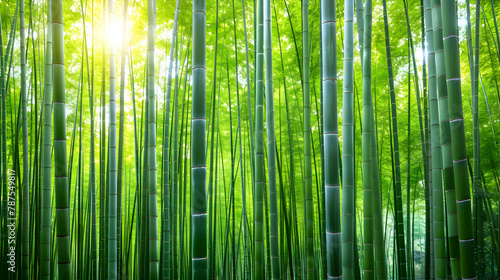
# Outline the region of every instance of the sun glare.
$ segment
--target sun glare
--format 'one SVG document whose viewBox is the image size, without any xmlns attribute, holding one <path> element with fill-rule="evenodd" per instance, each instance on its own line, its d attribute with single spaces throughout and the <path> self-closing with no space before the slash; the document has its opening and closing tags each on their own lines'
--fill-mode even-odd
<svg viewBox="0 0 500 280">
<path fill-rule="evenodd" d="M 116 47 L 120 46 L 121 42 L 122 42 L 123 28 L 122 22 L 121 18 L 115 18 L 114 23 L 110 26 L 108 28 L 108 44 L 112 44 Z"/>
</svg>

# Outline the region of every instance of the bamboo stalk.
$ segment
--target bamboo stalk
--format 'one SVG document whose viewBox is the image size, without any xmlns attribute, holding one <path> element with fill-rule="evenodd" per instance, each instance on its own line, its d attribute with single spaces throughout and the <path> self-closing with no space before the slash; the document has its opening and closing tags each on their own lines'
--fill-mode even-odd
<svg viewBox="0 0 500 280">
<path fill-rule="evenodd" d="M 207 279 L 207 229 L 207 204 L 205 182 L 206 184 L 206 151 L 205 153 L 206 101 L 205 83 L 206 75 L 205 39 L 206 9 L 204 0 L 195 0 L 193 3 L 193 38 L 192 61 L 193 84 L 192 99 L 191 134 L 192 139 L 191 144 L 191 192 L 194 199 L 191 205 L 191 212 L 192 240 L 191 238 L 192 258 L 191 262 L 192 268 L 192 279 Z"/>
</svg>

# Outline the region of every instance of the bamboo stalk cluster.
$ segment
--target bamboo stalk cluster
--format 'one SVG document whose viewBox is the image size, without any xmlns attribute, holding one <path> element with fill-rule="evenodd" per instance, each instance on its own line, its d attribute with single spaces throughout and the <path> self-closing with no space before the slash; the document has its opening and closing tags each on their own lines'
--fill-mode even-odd
<svg viewBox="0 0 500 280">
<path fill-rule="evenodd" d="M 189 8 L 179 0 L 171 3 L 115 1 L 75 1 L 73 6 L 61 0 L 31 1 L 16 0 L 4 5 L 8 18 L 0 13 L 0 165 L 2 279 L 48 279 L 497 279 L 500 274 L 499 185 L 495 132 L 500 115 L 489 107 L 500 105 L 497 66 L 500 62 L 500 42 L 494 2 L 457 5 L 466 12 L 465 40 L 458 37 L 461 27 L 455 0 L 392 1 L 302 1 L 300 6 L 284 1 L 259 0 L 252 2 L 193 0 Z M 10 227 L 14 223 L 16 272 L 9 272 Z M 82 40 L 64 35 L 75 21 L 71 16 L 80 13 Z M 119 9 L 122 13 L 120 52 L 115 29 Z M 421 35 L 415 35 L 414 21 L 419 19 Z M 102 6 L 101 18 L 95 15 L 94 4 Z M 460 69 L 467 54 L 468 73 Z M 94 80 L 100 63 L 101 83 Z M 483 112 L 480 82 L 487 110 Z M 119 68 L 119 95 L 115 88 Z M 99 36 L 102 50 L 95 53 Z M 165 13 L 174 18 L 165 21 Z"/>
</svg>

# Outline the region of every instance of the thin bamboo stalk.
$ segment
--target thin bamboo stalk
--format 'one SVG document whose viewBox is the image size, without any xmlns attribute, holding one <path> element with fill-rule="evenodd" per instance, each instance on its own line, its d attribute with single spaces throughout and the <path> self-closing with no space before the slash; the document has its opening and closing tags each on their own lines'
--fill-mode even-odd
<svg viewBox="0 0 500 280">
<path fill-rule="evenodd" d="M 354 22 L 354 0 L 344 1 L 344 19 L 345 23 L 344 52 L 344 68 L 343 91 L 343 124 L 342 129 L 343 133 L 342 142 L 343 142 L 342 153 L 343 165 L 342 174 L 342 229 L 342 254 L 343 276 L 348 279 L 354 279 L 355 275 L 355 263 L 356 239 L 355 230 L 356 226 L 355 213 L 356 202 L 355 197 L 355 174 L 354 159 L 355 161 L 354 148 L 355 144 L 354 137 L 354 108 L 353 97 L 354 69 Z"/>
<path fill-rule="evenodd" d="M 44 144 L 43 149 L 43 185 L 42 190 L 41 213 L 42 221 L 41 244 L 40 275 L 42 279 L 50 279 L 51 277 L 50 265 L 51 255 L 51 240 L 52 222 L 51 199 L 51 151 L 52 147 L 51 142 L 52 105 L 51 102 L 52 80 L 52 20 L 51 7 L 52 1 L 47 1 L 47 28 L 45 54 L 44 89 L 44 131 L 43 140 Z"/>
</svg>

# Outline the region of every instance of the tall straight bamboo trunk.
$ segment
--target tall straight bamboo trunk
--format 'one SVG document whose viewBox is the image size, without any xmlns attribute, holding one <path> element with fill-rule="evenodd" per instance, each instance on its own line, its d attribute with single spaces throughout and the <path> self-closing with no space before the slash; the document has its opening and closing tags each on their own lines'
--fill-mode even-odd
<svg viewBox="0 0 500 280">
<path fill-rule="evenodd" d="M 170 171 L 170 112 L 172 81 L 172 71 L 174 58 L 174 54 L 178 33 L 178 21 L 180 0 L 177 0 L 174 21 L 169 59 L 169 68 L 167 76 L 167 92 L 165 110 L 164 121 L 163 144 L 163 168 L 163 202 L 162 221 L 162 241 L 163 251 L 161 252 L 162 256 L 162 266 L 161 277 L 164 279 L 171 279 L 172 274 L 171 253 L 172 244 L 171 243 L 172 238 L 171 225 L 171 216 L 170 189 L 169 180 L 171 176 Z"/>
<path fill-rule="evenodd" d="M 473 62 L 471 66 L 472 74 L 471 80 L 472 88 L 472 105 L 473 127 L 473 190 L 476 208 L 475 216 L 476 220 L 476 231 L 475 235 L 476 239 L 477 265 L 478 270 L 477 273 L 479 278 L 483 278 L 485 270 L 484 241 L 484 229 L 483 225 L 484 221 L 483 212 L 483 202 L 484 198 L 481 181 L 481 163 L 480 142 L 478 105 L 479 77 L 479 42 L 480 28 L 479 24 L 480 14 L 480 0 L 477 0 L 476 5 L 475 39 L 474 56 L 469 58 Z"/>
<path fill-rule="evenodd" d="M 338 138 L 337 99 L 337 76 L 336 13 L 335 3 L 332 1 L 321 1 L 322 19 L 322 46 L 323 76 L 322 80 L 323 88 L 323 110 L 324 114 L 323 121 L 323 131 L 325 175 L 325 187 L 326 237 L 327 259 L 327 273 L 329 279 L 340 279 L 342 275 L 341 242 L 340 203 L 340 196 Z"/>
<path fill-rule="evenodd" d="M 95 91 L 94 80 L 94 57 L 94 20 L 92 20 L 92 64 L 90 86 L 91 86 L 89 94 L 90 114 L 90 120 L 91 124 L 90 129 L 91 133 L 90 146 L 90 164 L 89 171 L 90 211 L 90 220 L 89 218 L 91 228 L 90 231 L 90 267 L 90 278 L 94 280 L 97 279 L 98 275 L 97 268 L 98 268 L 97 261 L 97 230 L 96 207 L 96 189 L 95 149 L 95 134 L 93 133 L 95 128 L 94 123 L 94 95 Z M 94 17 L 94 7 L 92 1 L 92 17 Z"/>
<path fill-rule="evenodd" d="M 257 16 L 256 61 L 256 89 L 255 112 L 255 174 L 254 209 L 254 226 L 255 236 L 254 241 L 255 245 L 255 268 L 254 279 L 262 279 L 264 276 L 265 256 L 264 247 L 264 218 L 263 209 L 265 173 L 263 138 L 263 95 L 264 87 L 263 64 L 264 60 L 263 37 L 263 0 L 257 0 Z"/>
<path fill-rule="evenodd" d="M 449 92 L 448 105 L 450 117 L 450 125 L 452 148 L 452 153 L 456 191 L 457 215 L 459 244 L 460 248 L 461 270 L 461 277 L 467 279 L 472 279 L 476 277 L 474 254 L 474 238 L 472 228 L 472 221 L 471 204 L 469 184 L 469 175 L 467 169 L 467 155 L 463 117 L 461 89 L 460 66 L 459 45 L 456 14 L 448 11 L 456 11 L 456 4 L 454 0 L 443 0 L 441 10 L 443 25 L 443 35 L 447 82 Z"/>
<path fill-rule="evenodd" d="M 52 132 L 51 130 L 52 114 L 51 94 L 52 88 L 52 18 L 51 7 L 52 1 L 47 1 L 47 28 L 45 54 L 44 93 L 44 108 L 43 153 L 43 177 L 41 201 L 41 228 L 42 226 L 41 237 L 40 274 L 41 279 L 50 279 L 51 273 L 51 253 L 52 249 L 51 242 L 52 220 L 51 189 L 51 152 L 52 147 L 51 142 Z"/>
<path fill-rule="evenodd" d="M 314 214 L 312 192 L 311 138 L 311 125 L 310 90 L 309 75 L 310 62 L 309 39 L 309 0 L 304 0 L 302 3 L 302 29 L 303 63 L 303 103 L 304 124 L 303 128 L 304 150 L 304 183 L 305 225 L 305 231 L 306 261 L 307 279 L 314 279 L 315 268 L 314 251 Z"/>
<path fill-rule="evenodd" d="M 444 228 L 444 213 L 443 196 L 442 173 L 442 163 L 441 142 L 439 116 L 439 112 L 437 95 L 436 72 L 436 64 L 434 48 L 433 26 L 431 10 L 430 0 L 424 0 L 425 18 L 427 47 L 428 65 L 428 81 L 429 103 L 430 127 L 431 133 L 430 137 L 431 141 L 431 163 L 430 167 L 432 179 L 432 188 L 433 236 L 434 260 L 434 276 L 437 280 L 446 278 L 447 263 L 446 258 Z"/>
<path fill-rule="evenodd" d="M 354 57 L 354 0 L 346 0 L 344 3 L 345 32 L 344 33 L 344 67 L 343 90 L 343 104 L 342 151 L 343 168 L 342 171 L 342 228 L 342 253 L 343 277 L 347 279 L 355 279 L 356 235 L 356 220 L 355 216 L 356 212 L 355 187 L 354 146 L 355 146 L 354 133 L 354 105 L 353 101 L 354 65 L 353 61 Z"/>
<path fill-rule="evenodd" d="M 206 119 L 206 52 L 205 48 L 206 42 L 205 36 L 206 22 L 206 7 L 205 0 L 193 0 L 193 13 L 192 17 L 193 23 L 192 76 L 193 82 L 192 96 L 191 127 L 191 194 L 192 198 L 191 209 L 191 254 L 192 258 L 191 263 L 191 275 L 192 279 L 208 279 L 207 260 L 207 210 L 206 187 Z"/>
<path fill-rule="evenodd" d="M 24 279 L 29 279 L 30 277 L 30 236 L 30 190 L 29 186 L 30 180 L 29 181 L 28 136 L 27 103 L 26 74 L 26 53 L 25 26 L 24 0 L 20 0 L 20 44 L 21 78 L 21 87 L 20 91 L 21 95 L 21 100 L 22 135 L 23 166 L 22 177 L 22 201 L 21 205 L 22 213 L 22 224 L 21 239 L 22 241 L 21 274 Z"/>
<path fill-rule="evenodd" d="M 216 106 L 217 78 L 217 67 L 219 20 L 219 4 L 217 1 L 216 6 L 216 24 L 215 39 L 214 62 L 213 67 L 214 71 L 212 93 L 212 115 L 210 147 L 210 171 L 208 188 L 209 194 L 209 217 L 208 226 L 209 230 L 208 237 L 208 254 L 209 252 L 208 261 L 208 279 L 215 279 L 216 274 L 215 271 L 215 264 L 216 262 L 215 257 L 216 253 L 217 221 L 217 188 L 215 187 L 215 199 L 214 196 L 214 179 L 213 175 L 214 171 L 217 167 L 217 160 L 216 165 L 214 169 L 214 158 L 218 156 L 216 152 L 215 157 L 214 155 L 214 142 L 217 150 L 218 146 L 216 141 L 215 134 L 218 133 L 218 128 L 215 132 L 216 122 L 216 115 L 218 116 L 219 111 L 215 112 L 218 106 Z M 217 181 L 217 176 L 215 176 L 215 186 Z M 246 85 L 250 87 L 250 82 Z"/>
<path fill-rule="evenodd" d="M 106 256 L 107 252 L 106 247 L 107 242 L 106 237 L 106 227 L 107 219 L 105 214 L 106 212 L 105 206 L 106 200 L 105 192 L 106 188 L 106 168 L 105 164 L 106 152 L 106 138 L 105 117 L 106 113 L 105 106 L 105 90 L 106 68 L 106 29 L 105 31 L 106 23 L 106 14 L 105 1 L 102 2 L 102 19 L 103 23 L 102 34 L 102 62 L 101 85 L 100 111 L 101 119 L 100 135 L 99 174 L 99 205 L 100 211 L 99 216 L 99 237 L 100 241 L 99 248 L 99 278 L 107 278 L 107 263 Z"/>
<path fill-rule="evenodd" d="M 239 154 L 240 158 L 239 160 L 241 187 L 242 202 L 243 238 L 243 251 L 244 257 L 242 270 L 243 270 L 244 279 L 249 279 L 249 270 L 247 265 L 248 261 L 247 248 L 247 241 L 248 237 L 247 222 L 246 197 L 245 183 L 244 176 L 244 166 L 243 168 L 244 157 L 242 149 L 241 124 L 240 100 L 239 97 L 238 66 L 237 43 L 236 29 L 237 25 L 236 24 L 235 5 L 234 0 L 232 4 L 233 10 L 233 23 L 234 39 L 235 61 L 235 72 L 237 103 L 237 110 L 238 124 L 237 135 L 239 142 Z M 243 5 L 244 8 L 244 2 Z"/>
<path fill-rule="evenodd" d="M 455 195 L 455 188 L 452 155 L 452 151 L 449 116 L 447 87 L 443 39 L 442 33 L 441 0 L 432 0 L 432 17 L 434 44 L 436 67 L 436 73 L 438 96 L 440 130 L 442 159 L 442 169 L 443 183 L 446 197 L 447 229 L 449 256 L 451 265 L 452 279 L 460 279 L 460 258 L 458 237 L 457 224 L 457 217 Z"/>
<path fill-rule="evenodd" d="M 364 207 L 365 236 L 364 240 L 365 248 L 364 253 L 366 254 L 365 261 L 365 279 L 373 279 L 375 271 L 377 279 L 386 279 L 386 264 L 383 235 L 383 227 L 381 197 L 378 163 L 377 138 L 375 129 L 374 110 L 372 99 L 371 75 L 372 41 L 372 1 L 368 0 L 365 3 L 364 34 L 363 57 L 362 68 L 363 66 L 363 120 L 362 153 L 363 163 Z M 372 265 L 375 259 L 375 266 Z M 372 251 L 375 254 L 373 258 Z"/>
<path fill-rule="evenodd" d="M 114 43 L 111 39 L 110 43 L 109 54 L 109 99 L 108 140 L 109 138 L 108 147 L 109 152 L 108 159 L 109 165 L 108 178 L 109 182 L 108 209 L 108 223 L 107 227 L 108 235 L 108 253 L 107 257 L 108 267 L 108 279 L 117 279 L 117 262 L 118 258 L 117 253 L 117 172 L 117 150 L 116 127 L 116 93 L 115 48 Z M 114 0 L 108 0 L 108 21 L 110 26 L 114 26 Z M 112 38 L 114 30 L 110 28 L 108 38 Z"/>
<path fill-rule="evenodd" d="M 425 123 L 422 119 L 422 111 L 420 101 L 420 96 L 418 74 L 414 48 L 409 17 L 407 1 L 403 0 L 407 26 L 407 32 L 409 40 L 412 59 L 413 72 L 415 81 L 414 84 L 417 103 L 417 107 L 419 119 L 420 134 L 422 155 L 424 171 L 424 182 L 426 210 L 426 233 L 425 246 L 426 250 L 425 255 L 425 263 L 427 268 L 429 265 L 431 251 L 430 244 L 431 229 L 432 225 L 430 222 L 432 214 L 429 199 L 429 170 L 428 163 L 429 165 L 428 150 L 428 145 L 426 141 L 427 125 L 426 113 L 424 108 Z M 426 79 L 423 79 L 424 87 L 423 93 L 425 97 L 425 87 Z M 431 269 L 426 269 L 426 273 L 430 273 Z M 424 78 L 425 76 L 425 69 L 424 71 Z M 425 42 L 425 36 L 423 40 Z"/>
<path fill-rule="evenodd" d="M 149 216 L 148 222 L 149 228 L 148 232 L 149 270 L 149 274 L 148 278 L 153 280 L 158 279 L 158 251 L 157 208 L 157 194 L 156 149 L 156 119 L 155 108 L 156 104 L 155 89 L 155 72 L 154 53 L 155 47 L 154 43 L 155 37 L 156 11 L 156 0 L 148 0 L 148 22 L 147 61 L 147 74 L 148 122 L 147 124 L 148 128 L 148 168 L 149 170 L 148 175 L 149 201 L 148 210 Z"/>
<path fill-rule="evenodd" d="M 175 280 L 178 276 L 178 266 L 177 254 L 178 250 L 177 246 L 178 210 L 178 180 L 179 176 L 178 171 L 179 166 L 178 159 L 179 150 L 178 137 L 179 110 L 178 106 L 179 92 L 179 67 L 178 48 L 178 44 L 176 44 L 175 57 L 175 72 L 176 74 L 174 88 L 174 102 L 173 109 L 174 119 L 173 138 L 172 161 L 172 199 L 171 197 L 172 205 L 172 276 Z"/>
<path fill-rule="evenodd" d="M 268 183 L 269 187 L 270 232 L 271 260 L 270 260 L 272 267 L 272 279 L 281 279 L 281 275 L 279 251 L 279 243 L 278 228 L 279 222 L 277 201 L 276 180 L 276 164 L 275 153 L 276 147 L 274 117 L 273 84 L 272 42 L 272 35 L 271 12 L 270 0 L 264 0 L 264 37 L 265 77 L 266 108 L 267 148 Z"/>
<path fill-rule="evenodd" d="M 117 275 L 121 278 L 123 271 L 123 254 L 122 247 L 123 249 L 122 234 L 122 197 L 123 187 L 126 183 L 123 179 L 124 173 L 123 169 L 124 161 L 124 136 L 125 104 L 125 91 L 126 77 L 125 77 L 127 45 L 128 41 L 127 33 L 128 9 L 128 0 L 124 0 L 123 4 L 122 19 L 122 46 L 121 53 L 120 86 L 120 103 L 119 136 L 118 140 L 119 146 L 118 150 L 117 177 Z"/>
<path fill-rule="evenodd" d="M 398 127 L 397 120 L 396 99 L 395 94 L 390 43 L 389 25 L 388 23 L 386 1 L 383 0 L 384 26 L 385 33 L 386 51 L 390 93 L 391 107 L 392 127 L 394 151 L 394 183 L 393 181 L 396 215 L 396 237 L 398 269 L 401 280 L 407 278 L 407 265 L 405 247 L 404 232 L 403 209 L 402 203 L 401 184 L 400 154 L 399 149 Z"/>
<path fill-rule="evenodd" d="M 63 9 L 62 0 L 51 0 L 53 37 L 53 72 L 54 76 L 53 97 L 54 125 L 54 171 L 55 177 L 54 182 L 56 215 L 57 223 L 56 227 L 57 235 L 58 274 L 61 279 L 71 279 L 72 274 L 71 269 L 70 232 L 69 186 L 68 185 L 66 141 L 65 78 L 64 49 L 63 16 Z"/>
</svg>

